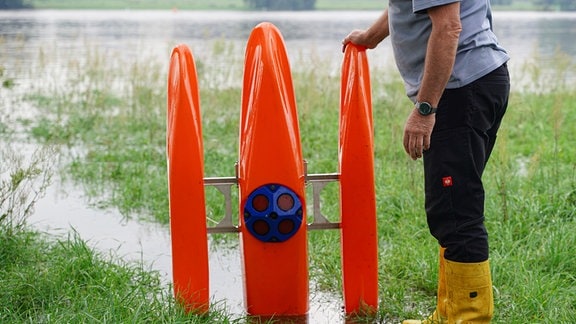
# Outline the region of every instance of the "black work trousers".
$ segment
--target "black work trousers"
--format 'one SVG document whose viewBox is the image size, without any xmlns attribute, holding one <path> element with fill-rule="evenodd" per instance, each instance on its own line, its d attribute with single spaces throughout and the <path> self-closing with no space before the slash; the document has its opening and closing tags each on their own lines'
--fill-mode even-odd
<svg viewBox="0 0 576 324">
<path fill-rule="evenodd" d="M 446 250 L 444 257 L 452 261 L 469 263 L 486 261 L 489 257 L 488 236 L 484 223 L 484 207 L 485 195 L 482 180 L 482 175 L 495 143 L 497 132 L 507 107 L 510 88 L 510 80 L 506 63 L 492 72 L 470 84 L 460 88 L 445 90 L 439 104 L 436 116 L 436 121 L 431 137 L 430 149 L 424 152 L 425 197 L 425 205 L 428 224 L 431 233 Z"/>
</svg>

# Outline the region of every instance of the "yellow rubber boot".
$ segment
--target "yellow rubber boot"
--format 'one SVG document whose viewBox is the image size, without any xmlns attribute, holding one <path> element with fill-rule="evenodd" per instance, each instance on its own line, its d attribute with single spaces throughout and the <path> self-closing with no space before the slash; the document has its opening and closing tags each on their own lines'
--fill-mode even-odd
<svg viewBox="0 0 576 324">
<path fill-rule="evenodd" d="M 444 256 L 445 248 L 440 247 L 439 256 L 438 280 L 437 301 L 437 306 L 435 311 L 427 319 L 423 320 L 406 320 L 401 323 L 403 324 L 437 324 L 447 323 L 447 310 L 446 306 L 447 298 L 446 282 L 445 269 L 445 261 Z"/>
<path fill-rule="evenodd" d="M 493 295 L 489 261 L 477 263 L 462 263 L 445 260 L 446 285 L 448 302 L 446 304 L 447 317 L 450 324 L 455 323 L 461 324 L 468 323 L 490 323 L 493 315 Z"/>
</svg>

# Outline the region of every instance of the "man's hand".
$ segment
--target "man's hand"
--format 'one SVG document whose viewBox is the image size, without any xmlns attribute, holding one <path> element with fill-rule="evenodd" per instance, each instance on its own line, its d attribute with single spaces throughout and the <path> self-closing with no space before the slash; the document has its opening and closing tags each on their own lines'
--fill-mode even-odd
<svg viewBox="0 0 576 324">
<path fill-rule="evenodd" d="M 352 32 L 345 37 L 342 41 L 342 51 L 344 52 L 345 49 L 349 42 L 358 45 L 363 46 L 369 49 L 371 49 L 375 48 L 378 44 L 379 43 L 372 44 L 374 43 L 370 43 L 370 39 L 368 34 L 366 30 L 353 30 Z"/>
<path fill-rule="evenodd" d="M 375 48 L 382 40 L 389 36 L 388 10 L 386 9 L 383 13 L 368 29 L 364 30 L 354 30 L 347 35 L 342 41 L 342 51 L 344 52 L 346 45 L 351 43 L 371 49 Z"/>
<path fill-rule="evenodd" d="M 403 142 L 404 148 L 408 155 L 414 160 L 422 157 L 423 151 L 430 149 L 430 139 L 432 131 L 433 130 L 436 118 L 435 113 L 427 116 L 423 116 L 415 109 L 413 109 L 406 122 L 404 130 L 404 137 Z"/>
</svg>

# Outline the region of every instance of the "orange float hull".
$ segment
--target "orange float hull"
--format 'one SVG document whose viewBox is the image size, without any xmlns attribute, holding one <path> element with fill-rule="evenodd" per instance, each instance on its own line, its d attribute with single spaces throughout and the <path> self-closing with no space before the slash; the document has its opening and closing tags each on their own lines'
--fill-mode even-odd
<svg viewBox="0 0 576 324">
<path fill-rule="evenodd" d="M 374 175 L 373 124 L 369 68 L 365 49 L 349 44 L 345 50 L 345 55 L 342 67 L 340 111 L 339 166 L 340 178 L 340 190 L 343 290 L 346 314 L 373 314 L 378 308 L 378 266 L 375 188 Z"/>
<path fill-rule="evenodd" d="M 308 311 L 308 288 L 307 231 L 305 209 L 305 177 L 295 99 L 290 68 L 283 39 L 276 27 L 269 23 L 261 23 L 253 29 L 247 44 L 243 85 L 238 172 L 241 245 L 244 269 L 245 304 L 248 314 L 266 316 L 305 316 Z M 263 190 L 259 195 L 257 190 Z"/>
<path fill-rule="evenodd" d="M 207 312 L 209 307 L 209 272 L 204 183 L 203 179 L 204 167 L 199 95 L 195 64 L 190 49 L 184 45 L 179 45 L 172 50 L 168 80 L 167 143 L 170 224 L 172 247 L 174 292 L 177 299 L 187 310 L 199 313 Z"/>
</svg>

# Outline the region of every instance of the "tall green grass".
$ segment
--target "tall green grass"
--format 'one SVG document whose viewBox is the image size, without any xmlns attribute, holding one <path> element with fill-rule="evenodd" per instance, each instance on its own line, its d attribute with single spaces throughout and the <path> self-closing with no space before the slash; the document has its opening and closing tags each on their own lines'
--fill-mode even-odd
<svg viewBox="0 0 576 324">
<path fill-rule="evenodd" d="M 0 64 L 0 191 L 0 231 L 8 235 L 22 231 L 26 224 L 26 219 L 34 210 L 35 203 L 45 194 L 45 189 L 51 184 L 56 153 L 55 148 L 49 145 L 38 147 L 24 143 L 14 144 L 13 142 L 18 132 L 13 126 L 17 122 L 10 108 L 18 106 L 18 99 L 12 98 L 11 94 L 16 85 L 14 72 Z"/>
<path fill-rule="evenodd" d="M 573 126 L 576 122 L 575 94 L 571 85 L 559 81 L 544 92 L 539 88 L 514 88 L 496 148 L 484 176 L 487 194 L 486 215 L 490 238 L 496 309 L 494 323 L 568 323 L 576 321 L 576 257 L 572 248 L 576 242 L 576 149 L 573 143 Z M 25 121 L 38 141 L 70 147 L 64 173 L 89 193 L 96 204 L 120 209 L 127 217 L 145 217 L 168 223 L 165 143 L 166 66 L 153 58 L 119 62 L 111 67 L 104 53 L 93 52 L 86 62 L 80 63 L 62 87 L 40 90 L 27 98 L 39 111 L 38 117 Z M 395 71 L 372 69 L 372 77 L 375 135 L 376 180 L 379 244 L 379 271 L 381 303 L 377 321 L 387 323 L 425 315 L 435 308 L 437 244 L 428 232 L 423 207 L 423 178 L 421 161 L 411 161 L 403 151 L 401 144 L 403 124 L 410 105 L 404 94 L 402 83 Z M 232 176 L 237 155 L 238 122 L 241 91 L 237 82 L 225 87 L 209 86 L 215 75 L 226 74 L 238 79 L 242 72 L 242 52 L 226 43 L 216 43 L 213 48 L 214 58 L 227 64 L 212 65 L 197 57 L 201 98 L 204 138 L 206 176 Z M 332 73 L 326 62 L 313 60 L 292 62 L 304 157 L 310 173 L 336 172 L 337 166 L 339 76 Z M 317 289 L 340 293 L 339 231 L 314 231 L 309 234 L 311 273 Z M 323 211 L 333 219 L 338 219 L 338 186 L 332 186 L 323 193 Z M 208 216 L 216 219 L 223 214 L 222 198 L 213 192 L 208 194 Z M 547 68 L 530 65 L 521 79 L 539 81 Z M 576 68 L 568 61 L 561 69 L 574 75 Z M 93 316 L 107 318 L 103 311 Z"/>
<path fill-rule="evenodd" d="M 0 230 L 8 232 L 8 234 L 21 231 L 25 227 L 27 217 L 33 213 L 35 204 L 45 193 L 46 188 L 51 184 L 55 151 L 50 147 L 33 149 L 34 151 L 27 156 L 17 151 L 15 147 L 1 140 L 2 146 L 0 150 Z"/>
</svg>

